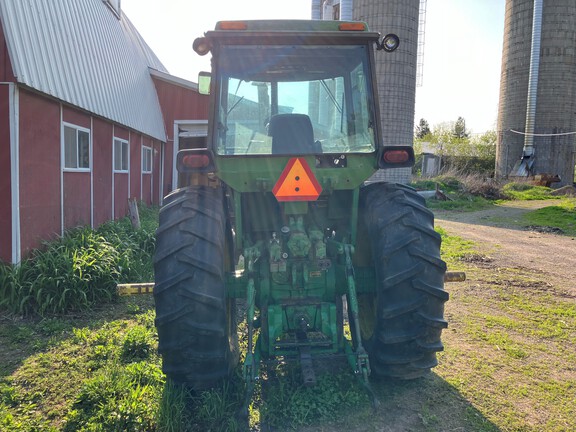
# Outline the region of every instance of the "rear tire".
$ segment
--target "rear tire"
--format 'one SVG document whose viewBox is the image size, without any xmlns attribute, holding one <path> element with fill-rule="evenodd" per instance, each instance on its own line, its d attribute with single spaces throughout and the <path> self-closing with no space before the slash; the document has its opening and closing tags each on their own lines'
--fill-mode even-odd
<svg viewBox="0 0 576 432">
<path fill-rule="evenodd" d="M 437 365 L 436 352 L 443 350 L 441 331 L 448 326 L 443 317 L 444 305 L 449 296 L 443 287 L 446 265 L 440 258 L 441 236 L 434 231 L 434 216 L 425 206 L 425 200 L 413 189 L 403 185 L 381 183 L 368 186 L 362 192 L 365 214 L 365 224 L 371 243 L 372 256 L 377 282 L 375 295 L 359 298 L 361 331 L 364 345 L 368 352 L 373 376 L 409 379 L 420 377 Z"/>
<path fill-rule="evenodd" d="M 155 279 L 154 296 L 156 308 L 156 324 L 159 340 L 158 350 L 163 359 L 163 370 L 169 379 L 200 389 L 212 387 L 221 379 L 227 377 L 238 362 L 237 334 L 235 327 L 235 302 L 227 298 L 225 283 L 226 241 L 226 219 L 224 209 L 223 190 L 206 187 L 193 187 L 177 190 L 166 197 L 160 212 L 154 263 L 155 269 Z"/>
</svg>

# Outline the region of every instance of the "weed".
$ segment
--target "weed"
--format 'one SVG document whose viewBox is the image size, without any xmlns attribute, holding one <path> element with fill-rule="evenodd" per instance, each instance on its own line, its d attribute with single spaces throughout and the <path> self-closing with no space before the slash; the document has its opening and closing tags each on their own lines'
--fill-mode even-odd
<svg viewBox="0 0 576 432">
<path fill-rule="evenodd" d="M 323 372 L 317 375 L 317 384 L 312 387 L 303 385 L 300 369 L 292 364 L 283 364 L 275 373 L 276 377 L 269 382 L 262 384 L 263 397 L 260 412 L 262 422 L 274 427 L 282 425 L 297 429 L 301 426 L 323 421 L 338 419 L 342 414 L 358 406 L 369 403 L 366 392 L 352 374 L 346 368 L 335 372 Z"/>
<path fill-rule="evenodd" d="M 535 186 L 528 183 L 516 182 L 511 182 L 503 186 L 503 192 L 509 199 L 522 200 L 538 200 L 553 199 L 557 197 L 551 196 L 552 189 L 544 186 Z"/>
<path fill-rule="evenodd" d="M 183 425 L 192 423 L 189 410 L 187 408 L 187 400 L 189 397 L 189 391 L 183 386 L 177 384 L 170 380 L 167 380 L 164 386 L 157 419 L 159 432 L 182 432 L 184 429 Z"/>
<path fill-rule="evenodd" d="M 153 351 L 153 337 L 149 329 L 140 325 L 136 325 L 129 330 L 123 342 L 121 357 L 124 362 L 129 362 L 143 360 L 147 359 Z"/>
</svg>

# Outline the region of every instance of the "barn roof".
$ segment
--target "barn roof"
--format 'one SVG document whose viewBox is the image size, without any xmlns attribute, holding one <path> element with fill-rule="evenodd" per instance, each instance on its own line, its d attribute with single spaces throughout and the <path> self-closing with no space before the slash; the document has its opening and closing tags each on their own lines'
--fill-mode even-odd
<svg viewBox="0 0 576 432">
<path fill-rule="evenodd" d="M 20 83 L 165 142 L 166 135 L 160 106 L 149 68 L 167 73 L 165 68 L 123 12 L 118 15 L 104 0 L 1 0 L 0 5 L 0 15 L 14 74 Z"/>
</svg>

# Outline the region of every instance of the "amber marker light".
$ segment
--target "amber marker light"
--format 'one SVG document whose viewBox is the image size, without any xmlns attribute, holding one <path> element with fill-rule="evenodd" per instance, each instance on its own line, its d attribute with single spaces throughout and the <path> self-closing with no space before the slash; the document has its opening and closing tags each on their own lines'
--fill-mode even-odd
<svg viewBox="0 0 576 432">
<path fill-rule="evenodd" d="M 184 167 L 194 169 L 207 167 L 210 163 L 210 159 L 208 155 L 204 154 L 200 154 L 198 155 L 187 155 L 182 158 L 182 163 Z"/>
<path fill-rule="evenodd" d="M 339 30 L 342 31 L 365 31 L 366 29 L 365 23 L 361 22 L 347 22 L 339 24 Z"/>
<path fill-rule="evenodd" d="M 217 28 L 219 30 L 247 30 L 247 24 L 246 22 L 238 21 L 223 21 L 218 23 Z"/>
</svg>

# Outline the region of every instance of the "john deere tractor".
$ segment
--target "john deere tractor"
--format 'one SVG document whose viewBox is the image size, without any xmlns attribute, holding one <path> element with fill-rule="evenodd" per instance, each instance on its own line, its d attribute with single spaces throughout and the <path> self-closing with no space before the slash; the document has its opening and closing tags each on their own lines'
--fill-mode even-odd
<svg viewBox="0 0 576 432">
<path fill-rule="evenodd" d="M 260 360 L 281 357 L 299 362 L 305 384 L 315 383 L 314 360 L 333 354 L 346 355 L 354 372 L 367 384 L 369 376 L 408 379 L 422 376 L 437 364 L 436 353 L 442 350 L 441 332 L 447 325 L 442 313 L 449 294 L 443 289 L 446 266 L 440 257 L 440 237 L 434 230 L 433 216 L 415 190 L 402 184 L 368 182 L 376 170 L 410 167 L 414 160 L 413 148 L 382 142 L 374 61 L 374 55 L 386 55 L 394 62 L 394 55 L 378 51 L 393 51 L 400 41 L 395 35 L 381 36 L 359 21 L 224 21 L 193 43 L 197 54 L 212 54 L 212 71 L 199 76 L 199 89 L 210 94 L 208 145 L 178 151 L 177 165 L 180 188 L 165 197 L 160 213 L 155 262 L 155 288 L 156 318 L 163 369 L 169 379 L 203 390 L 228 377 L 239 363 L 236 301 L 243 298 L 248 332 L 248 350 L 242 368 L 249 389 L 258 377 Z M 351 339 L 344 336 L 344 322 L 350 324 Z"/>
</svg>

